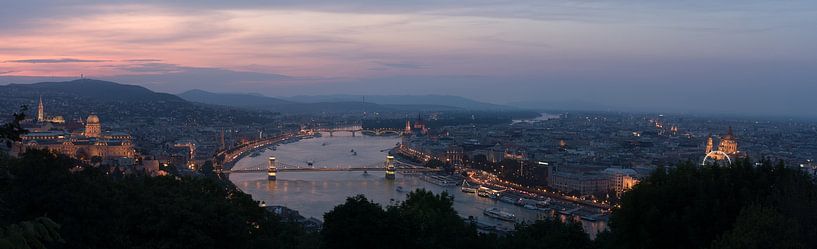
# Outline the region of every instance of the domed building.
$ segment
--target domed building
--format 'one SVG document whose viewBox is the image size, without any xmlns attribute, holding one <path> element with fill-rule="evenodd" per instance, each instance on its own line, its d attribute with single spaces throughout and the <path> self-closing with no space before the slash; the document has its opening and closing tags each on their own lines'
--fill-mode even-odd
<svg viewBox="0 0 817 249">
<path fill-rule="evenodd" d="M 721 136 L 718 145 L 717 150 L 714 150 L 714 141 L 713 136 L 710 135 L 707 139 L 706 150 L 707 157 L 717 160 L 721 160 L 739 158 L 745 155 L 738 150 L 738 145 L 736 136 L 734 134 L 732 127 L 729 127 L 727 134 Z M 713 152 L 719 152 L 717 153 L 711 153 Z"/>
<path fill-rule="evenodd" d="M 110 163 L 121 164 L 122 159 L 134 159 L 137 155 L 132 143 L 132 138 L 127 132 L 103 131 L 99 116 L 91 113 L 85 120 L 84 130 L 72 132 L 65 130 L 57 130 L 53 129 L 45 130 L 39 130 L 22 135 L 22 141 L 16 144 L 14 150 L 19 155 L 29 149 L 46 149 L 54 152 L 71 156 L 81 160 L 91 161 L 93 158 L 101 159 L 102 163 Z M 38 116 L 44 117 L 41 103 L 38 112 Z M 49 120 L 61 120 L 64 124 L 64 117 L 57 116 Z"/>
<path fill-rule="evenodd" d="M 86 137 L 93 138 L 99 137 L 101 134 L 101 126 L 99 118 L 97 115 L 92 114 L 90 115 L 89 115 L 86 122 L 84 134 Z"/>
</svg>

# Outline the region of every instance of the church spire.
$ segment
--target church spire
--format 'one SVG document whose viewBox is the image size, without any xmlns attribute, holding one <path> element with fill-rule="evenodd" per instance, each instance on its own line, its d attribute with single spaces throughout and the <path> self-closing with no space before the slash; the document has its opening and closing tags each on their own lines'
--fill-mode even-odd
<svg viewBox="0 0 817 249">
<path fill-rule="evenodd" d="M 42 97 L 40 94 L 38 104 L 37 121 L 40 122 L 44 122 L 45 120 L 44 107 L 42 99 Z"/>
</svg>

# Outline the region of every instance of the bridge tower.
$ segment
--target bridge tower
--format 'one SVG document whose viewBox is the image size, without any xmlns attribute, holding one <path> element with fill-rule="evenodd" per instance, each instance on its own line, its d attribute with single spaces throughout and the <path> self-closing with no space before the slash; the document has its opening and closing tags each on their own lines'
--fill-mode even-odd
<svg viewBox="0 0 817 249">
<path fill-rule="evenodd" d="M 268 159 L 269 163 L 268 164 L 268 171 L 267 169 L 268 176 L 268 180 L 272 181 L 276 181 L 277 169 L 276 157 L 274 156 L 270 156 Z"/>
<path fill-rule="evenodd" d="M 385 162 L 385 172 L 386 170 L 385 177 L 387 179 L 395 179 L 396 177 L 396 168 L 394 164 L 394 156 L 390 155 L 388 155 Z"/>
</svg>

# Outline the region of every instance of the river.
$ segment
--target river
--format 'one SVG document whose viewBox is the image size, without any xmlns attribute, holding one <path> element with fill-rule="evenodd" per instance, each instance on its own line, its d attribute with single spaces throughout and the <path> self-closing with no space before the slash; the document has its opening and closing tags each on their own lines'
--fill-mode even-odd
<svg viewBox="0 0 817 249">
<path fill-rule="evenodd" d="M 482 223 L 507 227 L 514 227 L 511 223 L 488 217 L 483 215 L 483 210 L 490 207 L 496 207 L 515 214 L 520 220 L 532 221 L 537 218 L 538 211 L 529 210 L 525 208 L 462 192 L 458 187 L 442 187 L 422 180 L 417 176 L 398 174 L 395 180 L 386 180 L 384 171 L 366 172 L 279 172 L 276 181 L 268 181 L 265 173 L 250 173 L 230 174 L 230 180 L 246 193 L 252 195 L 254 199 L 265 202 L 269 205 L 281 205 L 299 211 L 304 217 L 313 217 L 323 220 L 323 214 L 345 201 L 347 197 L 362 194 L 371 200 L 385 206 L 404 200 L 408 191 L 419 188 L 424 188 L 435 193 L 446 191 L 454 196 L 454 207 L 462 217 L 474 216 Z M 309 160 L 317 167 L 343 167 L 369 165 L 384 162 L 388 150 L 401 140 L 397 137 L 379 137 L 358 135 L 354 136 L 347 132 L 334 132 L 334 137 L 324 133 L 322 137 L 301 140 L 293 143 L 278 145 L 276 150 L 265 150 L 261 156 L 243 158 L 235 164 L 234 169 L 254 168 L 266 164 L 268 156 L 276 156 L 279 163 L 293 165 L 306 165 Z M 405 190 L 399 193 L 396 189 L 399 185 Z"/>
</svg>

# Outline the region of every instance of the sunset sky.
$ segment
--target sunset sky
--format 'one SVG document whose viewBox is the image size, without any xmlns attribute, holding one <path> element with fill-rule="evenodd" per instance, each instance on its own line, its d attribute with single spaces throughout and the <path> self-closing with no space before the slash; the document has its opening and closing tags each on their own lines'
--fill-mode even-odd
<svg viewBox="0 0 817 249">
<path fill-rule="evenodd" d="M 48 1 L 6 1 L 0 9 L 0 84 L 76 78 L 82 73 L 88 77 L 142 85 L 157 91 L 176 93 L 195 88 L 219 92 L 256 92 L 272 96 L 335 94 L 451 94 L 497 103 L 532 102 L 584 104 L 626 110 L 637 110 L 817 116 L 817 5 L 817 1 L 728 1 L 724 0 L 702 1 L 550 1 L 546 0 L 492 1 L 430 0 L 406 1 L 367 0 L 363 1 Z"/>
</svg>

